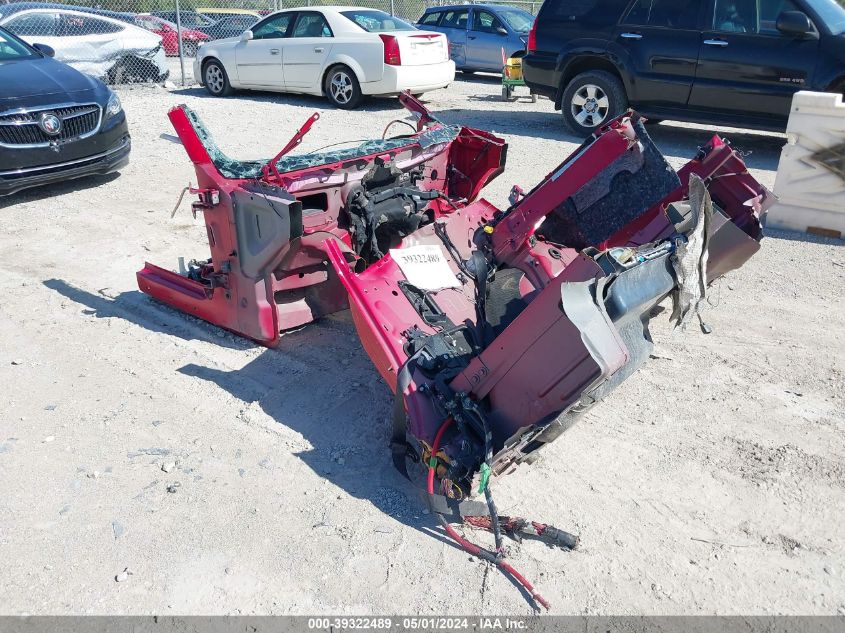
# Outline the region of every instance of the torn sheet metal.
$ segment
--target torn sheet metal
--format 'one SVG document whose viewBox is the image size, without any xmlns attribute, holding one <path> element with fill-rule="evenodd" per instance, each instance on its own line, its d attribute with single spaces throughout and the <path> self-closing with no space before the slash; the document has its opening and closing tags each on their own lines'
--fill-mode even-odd
<svg viewBox="0 0 845 633">
<path fill-rule="evenodd" d="M 307 141 L 289 153 L 280 152 L 271 159 L 237 160 L 220 149 L 197 114 L 185 105 L 170 110 L 170 119 L 196 170 L 198 185 L 190 190 L 197 196 L 191 211 L 204 215 L 210 254 L 192 261 L 183 275 L 149 263 L 137 274 L 140 290 L 164 302 L 268 346 L 278 343 L 280 332 L 348 307 L 347 296 L 326 256 L 327 242 L 333 242 L 344 259 L 358 271 L 375 262 L 427 222 L 458 211 L 477 198 L 482 188 L 502 171 L 506 154 L 505 141 L 485 131 L 439 123 L 416 98 L 406 94 L 399 98 L 417 117 L 417 133 L 370 141 L 347 148 L 301 152 Z"/>
<path fill-rule="evenodd" d="M 675 240 L 675 255 L 671 258 L 677 281 L 676 289 L 673 294 L 673 311 L 670 317 L 677 327 L 685 327 L 688 315 L 693 314 L 701 318 L 699 310 L 701 301 L 706 297 L 706 269 L 708 254 L 708 243 L 711 232 L 710 228 L 713 211 L 712 201 L 702 179 L 696 174 L 691 174 L 688 191 L 689 205 L 693 218 L 693 227 L 686 235 L 686 240 Z"/>
<path fill-rule="evenodd" d="M 394 442 L 407 442 L 411 451 L 426 461 L 436 433 L 447 417 L 457 421 L 442 438 L 443 477 L 465 492 L 484 462 L 483 428 L 489 429 L 493 443 L 492 472 L 499 475 L 534 457 L 537 450 L 554 439 L 644 362 L 652 348 L 647 326 L 653 307 L 678 292 L 681 317 L 694 311 L 707 283 L 744 263 L 759 247 L 762 220 L 771 195 L 749 175 L 737 154 L 722 140 L 714 136 L 697 157 L 676 173 L 665 162 L 636 116 L 630 113 L 606 126 L 508 210 L 500 211 L 481 200 L 416 230 L 403 244 L 444 246 L 451 271 L 461 280 L 461 288 L 410 292 L 408 280 L 390 254 L 364 272 L 354 273 L 334 246 L 328 249 L 332 264 L 348 293 L 356 326 L 369 355 L 389 386 L 396 388 L 396 376 L 410 376 L 398 389 Z M 694 210 L 694 221 L 677 213 L 680 207 Z"/>
</svg>

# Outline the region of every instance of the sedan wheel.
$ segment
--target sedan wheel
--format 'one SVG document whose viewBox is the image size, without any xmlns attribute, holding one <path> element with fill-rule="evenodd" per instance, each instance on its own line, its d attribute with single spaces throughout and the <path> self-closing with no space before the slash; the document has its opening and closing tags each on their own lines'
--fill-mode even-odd
<svg viewBox="0 0 845 633">
<path fill-rule="evenodd" d="M 325 92 L 328 98 L 338 107 L 342 109 L 354 109 L 363 97 L 355 74 L 348 68 L 344 66 L 338 66 L 330 71 L 326 78 Z"/>
<path fill-rule="evenodd" d="M 203 74 L 203 78 L 204 84 L 208 92 L 214 96 L 226 96 L 232 92 L 225 70 L 217 59 L 206 63 Z"/>
</svg>

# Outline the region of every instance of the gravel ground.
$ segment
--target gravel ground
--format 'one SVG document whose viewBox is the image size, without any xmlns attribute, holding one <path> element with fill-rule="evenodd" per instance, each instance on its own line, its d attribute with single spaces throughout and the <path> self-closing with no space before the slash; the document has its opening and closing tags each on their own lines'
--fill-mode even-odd
<svg viewBox="0 0 845 633">
<path fill-rule="evenodd" d="M 133 136 L 133 162 L 118 176 L 79 181 L 2 199 L 0 372 L 3 425 L 0 434 L 0 560 L 0 611 L 10 614 L 197 613 L 530 613 L 530 607 L 509 581 L 445 542 L 413 489 L 393 471 L 387 446 L 391 397 L 360 346 L 348 313 L 341 313 L 284 336 L 278 350 L 263 349 L 147 299 L 136 289 L 134 273 L 146 259 L 175 269 L 177 257 L 207 257 L 204 224 L 190 216 L 187 199 L 170 220 L 180 189 L 193 179 L 193 171 L 164 114 L 182 101 L 199 111 L 226 153 L 247 158 L 271 156 L 315 109 L 323 116 L 301 146 L 304 152 L 338 141 L 375 137 L 403 112 L 394 99 L 373 100 L 356 113 L 333 110 L 318 98 L 250 93 L 219 101 L 199 89 L 135 87 L 120 90 Z M 746 267 L 717 284 L 706 317 L 714 333 L 672 333 L 664 316 L 655 320 L 656 357 L 549 449 L 542 460 L 495 483 L 500 512 L 527 515 L 581 535 L 582 548 L 568 554 L 532 542 L 510 548 L 513 562 L 552 603 L 552 613 L 671 614 L 845 614 L 845 460 L 843 242 L 771 232 L 760 252 Z M 512 183 L 530 187 L 577 146 L 547 102 L 502 104 L 497 78 L 474 77 L 426 97 L 442 119 L 497 131 L 510 142 L 508 170 L 485 191 L 490 201 L 503 206 Z M 772 186 L 783 135 L 724 130 L 762 183 Z M 690 158 L 711 133 L 703 127 L 664 123 L 650 130 L 675 167 Z"/>
</svg>

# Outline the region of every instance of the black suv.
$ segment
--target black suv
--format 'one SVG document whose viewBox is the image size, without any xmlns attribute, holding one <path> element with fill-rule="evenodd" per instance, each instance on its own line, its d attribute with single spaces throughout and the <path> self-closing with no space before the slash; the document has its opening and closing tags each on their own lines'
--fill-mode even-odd
<svg viewBox="0 0 845 633">
<path fill-rule="evenodd" d="M 532 91 L 552 98 L 573 132 L 587 135 L 605 121 L 623 112 L 629 104 L 653 121 L 667 118 L 687 121 L 774 130 L 785 129 L 793 93 L 798 90 L 841 92 L 845 89 L 845 9 L 835 0 L 545 0 L 530 33 L 522 72 Z"/>
</svg>

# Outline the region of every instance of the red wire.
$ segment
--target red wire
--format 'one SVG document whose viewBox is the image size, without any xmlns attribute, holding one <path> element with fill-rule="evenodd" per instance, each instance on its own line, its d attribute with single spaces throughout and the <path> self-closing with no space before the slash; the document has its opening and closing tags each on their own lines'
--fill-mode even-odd
<svg viewBox="0 0 845 633">
<path fill-rule="evenodd" d="M 491 552 L 478 546 L 463 538 L 442 516 L 438 514 L 441 523 L 449 536 L 471 555 L 477 556 L 494 563 L 506 573 L 511 575 L 518 582 L 532 595 L 533 599 L 547 610 L 551 609 L 550 605 L 540 594 L 536 592 L 532 584 L 527 580 L 510 565 Z M 434 496 L 434 480 L 436 468 L 436 457 L 444 433 L 451 425 L 453 421 L 452 417 L 448 417 L 437 431 L 432 446 L 427 481 L 427 491 L 430 496 Z"/>
</svg>

